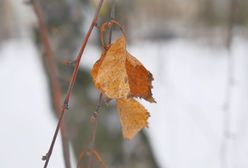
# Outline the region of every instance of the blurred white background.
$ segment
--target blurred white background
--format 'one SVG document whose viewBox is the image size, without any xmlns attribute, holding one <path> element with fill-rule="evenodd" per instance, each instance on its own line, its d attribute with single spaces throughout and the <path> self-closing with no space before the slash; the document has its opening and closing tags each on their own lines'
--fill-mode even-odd
<svg viewBox="0 0 248 168">
<path fill-rule="evenodd" d="M 119 6 L 124 6 L 120 12 L 121 18 L 127 19 L 124 24 L 128 31 L 128 44 L 127 49 L 135 56 L 152 72 L 155 79 L 153 91 L 157 104 L 150 104 L 142 101 L 148 109 L 151 115 L 149 122 L 149 128 L 145 130 L 151 149 L 151 153 L 154 157 L 158 167 L 163 168 L 248 168 L 248 57 L 247 20 L 242 21 L 242 14 L 233 14 L 230 9 L 243 13 L 241 9 L 248 9 L 246 1 L 237 0 L 233 9 L 233 1 L 203 1 L 186 0 L 189 4 L 179 0 L 157 0 L 153 2 L 137 0 L 132 2 L 118 2 Z M 39 49 L 35 43 L 32 31 L 37 23 L 31 7 L 26 5 L 20 0 L 5 0 L 0 2 L 0 94 L 1 109 L 0 126 L 0 168 L 27 167 L 42 167 L 41 156 L 46 153 L 55 128 L 56 120 L 52 113 L 51 101 L 47 77 L 41 59 Z M 94 38 L 87 47 L 81 66 L 89 71 L 92 66 L 99 56 L 100 50 L 93 41 L 98 36 L 93 34 Z M 49 165 L 53 168 L 63 168 L 63 161 L 61 143 L 59 137 Z M 81 9 L 85 19 L 85 23 L 82 27 L 87 27 L 93 12 L 84 13 L 86 7 L 82 5 Z M 126 144 L 134 145 L 140 142 L 139 137 Z M 86 11 L 94 10 L 94 3 L 89 1 L 91 5 Z M 198 19 L 201 15 L 207 18 L 203 21 Z M 130 7 L 130 14 L 125 8 Z M 69 5 L 75 2 L 68 0 Z M 64 34 L 60 29 L 59 33 Z M 135 164 L 135 168 L 140 164 Z"/>
</svg>

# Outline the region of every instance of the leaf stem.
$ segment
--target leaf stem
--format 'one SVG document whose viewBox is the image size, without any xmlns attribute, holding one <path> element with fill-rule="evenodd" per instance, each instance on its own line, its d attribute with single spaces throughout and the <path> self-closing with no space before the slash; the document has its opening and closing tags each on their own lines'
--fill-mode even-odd
<svg viewBox="0 0 248 168">
<path fill-rule="evenodd" d="M 102 105 L 103 98 L 103 94 L 101 93 L 100 93 L 97 106 L 96 105 L 96 109 L 94 113 L 92 113 L 91 118 L 92 128 L 92 132 L 90 144 L 91 149 L 90 150 L 88 161 L 88 168 L 92 168 L 93 166 L 93 151 L 95 151 L 95 147 L 96 145 L 95 143 L 96 135 L 98 120 L 98 116 L 100 112 L 100 109 Z M 111 8 L 110 17 L 111 20 L 115 18 L 115 0 L 112 0 L 111 4 Z M 110 45 L 112 41 L 112 25 L 109 32 L 109 39 L 108 44 Z M 100 160 L 97 157 L 98 161 Z"/>
</svg>

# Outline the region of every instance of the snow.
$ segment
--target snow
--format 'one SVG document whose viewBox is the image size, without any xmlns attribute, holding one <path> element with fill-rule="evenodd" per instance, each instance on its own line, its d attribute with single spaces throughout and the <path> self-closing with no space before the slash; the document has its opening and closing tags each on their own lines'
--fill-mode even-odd
<svg viewBox="0 0 248 168">
<path fill-rule="evenodd" d="M 222 48 L 213 48 L 180 39 L 168 42 L 150 43 L 151 42 L 136 43 L 132 46 L 128 46 L 128 50 L 140 60 L 153 74 L 155 79 L 153 92 L 158 104 L 150 104 L 142 101 L 151 113 L 150 125 L 147 131 L 154 153 L 161 168 L 220 168 L 220 151 L 223 135 L 223 108 L 227 83 L 228 52 Z M 0 73 L 1 85 L 0 89 L 2 102 L 0 124 L 1 142 L 0 146 L 1 150 L 0 154 L 1 158 L 0 167 L 10 168 L 15 166 L 17 162 L 20 167 L 28 166 L 33 167 L 42 166 L 41 155 L 45 153 L 50 143 L 51 137 L 55 127 L 55 120 L 51 115 L 51 110 L 47 82 L 39 57 L 33 43 L 29 40 L 19 40 L 15 39 L 2 44 L 0 51 Z M 233 138 L 228 141 L 228 159 L 230 168 L 248 168 L 248 162 L 246 158 L 248 154 L 248 147 L 247 142 L 248 134 L 247 123 L 248 77 L 246 73 L 248 69 L 246 65 L 248 61 L 246 49 L 248 42 L 239 38 L 234 41 L 232 52 L 234 56 L 235 72 L 235 82 L 232 93 L 231 110 L 231 128 Z M 83 67 L 90 68 L 99 56 L 99 50 L 89 44 L 82 62 Z M 63 167 L 60 137 L 59 137 L 50 163 L 50 167 Z M 16 159 L 12 163 L 12 157 Z"/>
<path fill-rule="evenodd" d="M 158 104 L 152 104 L 142 101 L 151 113 L 149 129 L 146 130 L 152 146 L 154 153 L 161 168 L 221 168 L 221 147 L 223 140 L 223 133 L 224 105 L 228 81 L 228 61 L 229 51 L 222 47 L 212 47 L 195 42 L 183 39 L 175 39 L 167 42 L 151 42 L 147 41 L 139 42 L 127 47 L 128 51 L 140 60 L 153 74 L 155 79 L 153 92 Z M 231 105 L 231 130 L 232 138 L 228 140 L 227 152 L 228 168 L 248 168 L 248 162 L 247 158 L 248 152 L 248 131 L 247 127 L 248 119 L 248 86 L 248 66 L 248 49 L 248 41 L 239 37 L 235 37 L 231 52 L 234 58 L 234 73 L 235 83 L 232 88 Z M 80 67 L 91 68 L 94 63 L 100 55 L 99 50 L 94 47 L 90 46 L 87 52 L 87 49 Z"/>
<path fill-rule="evenodd" d="M 218 155 L 219 150 L 218 147 L 221 141 L 221 117 L 222 103 L 224 99 L 225 83 L 225 68 L 226 60 L 224 55 L 224 51 L 211 51 L 201 46 L 196 46 L 183 41 L 175 41 L 162 50 L 163 55 L 157 58 L 157 62 L 163 56 L 166 63 L 161 72 L 154 72 L 155 79 L 154 90 L 154 95 L 158 102 L 157 105 L 149 105 L 149 110 L 151 111 L 150 128 L 148 132 L 153 146 L 161 167 L 188 167 L 192 168 L 197 167 L 217 167 Z M 161 75 L 164 81 L 159 81 Z M 156 106 L 156 109 L 152 109 Z"/>
<path fill-rule="evenodd" d="M 12 40 L 5 43 L 0 49 L 0 77 L 1 83 L 0 88 L 1 98 L 0 96 L 1 107 L 0 130 L 1 139 L 0 148 L 0 156 L 1 158 L 0 167 L 5 168 L 22 167 L 40 167 L 44 164 L 41 158 L 47 151 L 54 131 L 56 122 L 52 114 L 49 99 L 49 95 L 47 82 L 41 62 L 38 57 L 38 55 L 33 43 L 27 40 Z M 58 140 L 55 146 L 55 151 L 52 156 L 50 166 L 56 168 L 54 167 L 63 168 L 63 162 L 60 137 L 58 137 Z"/>
<path fill-rule="evenodd" d="M 6 41 L 1 41 L 0 48 L 0 94 L 1 92 L 0 100 L 1 104 L 0 117 L 0 166 L 1 168 L 26 167 L 42 167 L 44 163 L 40 158 L 45 155 L 51 142 L 51 140 L 56 124 L 55 116 L 52 116 L 52 110 L 50 102 L 50 96 L 48 88 L 48 82 L 44 72 L 41 60 L 31 36 L 31 26 L 33 23 L 34 16 L 32 14 L 32 8 L 24 4 L 23 1 L 18 1 L 12 0 L 8 2 L 13 6 L 13 22 L 15 26 L 15 32 L 13 32 L 13 37 Z M 50 160 L 49 166 L 55 168 L 63 168 L 64 164 L 61 145 L 61 137 L 59 136 L 55 146 L 55 150 Z"/>
<path fill-rule="evenodd" d="M 166 43 L 156 44 L 147 42 L 131 47 L 131 53 L 136 56 L 146 65 L 151 69 L 155 79 L 153 92 L 158 104 L 145 104 L 151 113 L 150 124 L 149 128 L 147 132 L 157 160 L 162 168 L 220 168 L 220 152 L 223 135 L 223 118 L 224 113 L 223 108 L 226 93 L 228 66 L 228 52 L 223 48 L 213 48 L 184 40 L 179 39 Z M 247 142 L 248 138 L 247 123 L 247 109 L 248 90 L 247 86 L 248 82 L 247 69 L 248 60 L 247 55 L 248 42 L 240 38 L 236 38 L 233 45 L 232 53 L 234 57 L 235 75 L 235 83 L 232 89 L 231 106 L 231 128 L 233 138 L 228 141 L 228 158 L 230 168 L 244 168 L 248 167 L 248 161 L 246 158 L 248 154 Z"/>
</svg>

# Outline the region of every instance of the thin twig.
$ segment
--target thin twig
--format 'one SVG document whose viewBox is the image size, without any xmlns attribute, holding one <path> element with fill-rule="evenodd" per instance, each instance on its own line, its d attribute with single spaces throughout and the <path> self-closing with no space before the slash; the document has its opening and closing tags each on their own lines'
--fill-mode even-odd
<svg viewBox="0 0 248 168">
<path fill-rule="evenodd" d="M 52 99 L 57 116 L 58 117 L 60 116 L 61 104 L 61 89 L 59 85 L 59 83 L 57 79 L 57 69 L 56 65 L 54 61 L 54 56 L 51 45 L 49 40 L 47 26 L 46 26 L 43 13 L 39 3 L 35 0 L 32 0 L 31 2 L 34 12 L 35 13 L 38 20 L 40 36 L 41 40 L 42 43 L 44 48 L 45 54 L 43 58 L 45 66 L 47 70 L 47 73 L 51 83 Z M 60 127 L 61 132 L 62 136 L 61 135 L 62 141 L 63 153 L 65 165 L 66 168 L 71 168 L 70 156 L 69 147 L 68 136 L 67 131 L 64 125 L 64 123 L 62 120 Z"/>
<path fill-rule="evenodd" d="M 98 103 L 96 107 L 96 109 L 94 113 L 92 113 L 90 120 L 92 125 L 91 138 L 89 146 L 90 149 L 88 161 L 88 166 L 86 167 L 91 168 L 93 165 L 93 155 L 92 157 L 93 153 L 91 152 L 95 150 L 96 143 L 95 145 L 96 133 L 98 121 L 96 120 L 98 120 L 98 116 L 100 112 L 100 110 L 102 103 L 102 93 L 100 93 Z"/>
<path fill-rule="evenodd" d="M 111 5 L 110 20 L 115 19 L 115 15 L 116 1 L 114 0 L 112 0 Z M 110 29 L 109 35 L 109 39 L 108 44 L 110 45 L 112 41 L 112 26 Z"/>
<path fill-rule="evenodd" d="M 100 155 L 96 150 L 89 149 L 85 150 L 84 150 L 80 153 L 77 164 L 77 168 L 83 168 L 81 167 L 80 167 L 80 163 L 83 159 L 85 155 L 94 155 L 96 159 L 97 159 L 100 164 L 101 167 L 103 168 L 107 168 L 107 165 L 106 164 Z"/>
<path fill-rule="evenodd" d="M 236 4 L 235 0 L 230 0 L 229 11 L 228 23 L 227 28 L 227 38 L 226 45 L 228 52 L 228 67 L 227 77 L 228 77 L 227 81 L 226 96 L 225 96 L 223 120 L 223 134 L 220 152 L 220 159 L 221 167 L 223 168 L 227 168 L 228 166 L 228 146 L 230 138 L 232 138 L 230 127 L 231 121 L 231 100 L 233 88 L 234 80 L 234 56 L 233 56 L 231 47 L 233 40 L 233 32 L 234 16 L 235 12 Z"/>
<path fill-rule="evenodd" d="M 93 166 L 93 155 L 94 153 L 96 158 L 102 165 L 106 166 L 105 165 L 103 161 L 96 151 L 95 148 L 96 144 L 95 143 L 96 133 L 97 129 L 98 117 L 102 103 L 103 96 L 102 93 L 100 93 L 98 103 L 96 107 L 96 109 L 94 113 L 92 114 L 91 118 L 92 128 L 92 132 L 90 144 L 90 151 L 88 161 L 88 168 L 92 168 Z M 116 3 L 115 5 L 115 0 L 112 0 L 111 5 L 110 20 L 111 20 L 115 18 L 115 9 Z M 108 44 L 110 45 L 112 41 L 112 27 L 111 25 L 109 32 Z"/>
<path fill-rule="evenodd" d="M 87 167 L 89 168 L 93 167 L 93 156 L 97 159 L 103 168 L 105 168 L 107 167 L 105 163 L 98 152 L 96 151 L 95 146 L 96 146 L 95 143 L 97 127 L 97 123 L 99 112 L 100 114 L 100 109 L 102 106 L 103 99 L 103 95 L 104 94 L 100 93 L 98 102 L 96 108 L 95 112 L 93 113 L 92 114 L 90 120 L 92 124 L 91 135 L 90 143 L 88 149 L 84 150 L 80 153 L 79 158 L 77 163 L 77 167 L 80 168 L 80 163 L 83 159 L 86 154 L 90 157 L 88 159 L 88 163 Z"/>
<path fill-rule="evenodd" d="M 45 160 L 44 168 L 46 168 L 47 167 L 53 150 L 54 146 L 58 133 L 65 111 L 68 109 L 68 105 L 72 91 L 74 87 L 77 76 L 77 75 L 79 68 L 80 61 L 83 54 L 85 48 L 87 44 L 92 31 L 96 24 L 99 16 L 100 10 L 102 6 L 104 0 L 99 0 L 99 1 L 94 18 L 93 19 L 86 35 L 83 42 L 79 52 L 75 60 L 76 61 L 72 76 L 72 77 L 69 84 L 67 92 L 62 109 L 60 115 L 53 137 L 51 144 L 47 153 L 46 156 L 43 157 Z"/>
<path fill-rule="evenodd" d="M 93 150 L 92 152 L 98 161 L 99 161 L 102 168 L 107 168 L 106 164 L 102 158 L 96 150 Z"/>
</svg>

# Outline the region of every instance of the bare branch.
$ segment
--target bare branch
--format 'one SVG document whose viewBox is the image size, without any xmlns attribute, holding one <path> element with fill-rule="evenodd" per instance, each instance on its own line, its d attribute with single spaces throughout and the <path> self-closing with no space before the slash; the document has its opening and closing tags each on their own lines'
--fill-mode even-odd
<svg viewBox="0 0 248 168">
<path fill-rule="evenodd" d="M 60 127 L 62 122 L 65 111 L 68 109 L 68 106 L 71 94 L 74 87 L 77 76 L 78 71 L 81 58 L 84 52 L 84 50 L 87 44 L 92 31 L 96 24 L 99 16 L 100 10 L 102 6 L 104 0 L 99 0 L 99 1 L 94 18 L 92 20 L 91 24 L 85 37 L 79 52 L 75 60 L 76 60 L 75 65 L 73 72 L 72 77 L 69 84 L 67 92 L 62 109 L 60 110 L 60 114 L 56 129 L 55 130 L 51 144 L 47 153 L 43 158 L 45 161 L 44 168 L 46 168 L 48 165 L 54 146 L 59 130 Z M 35 0 L 31 1 L 33 2 Z"/>
<path fill-rule="evenodd" d="M 43 58 L 45 66 L 46 67 L 48 76 L 51 84 L 52 98 L 53 104 L 58 118 L 60 116 L 61 106 L 61 87 L 60 89 L 59 83 L 57 79 L 57 69 L 56 65 L 54 61 L 54 56 L 51 45 L 49 39 L 48 31 L 47 27 L 45 23 L 44 15 L 41 9 L 40 4 L 35 0 L 30 1 L 30 2 L 37 17 L 39 26 L 39 31 L 41 40 L 45 53 Z M 64 125 L 64 123 L 62 120 L 60 127 L 61 132 L 62 136 L 62 143 L 64 159 L 66 168 L 71 168 L 70 156 L 69 147 L 68 136 L 67 131 Z"/>
</svg>

